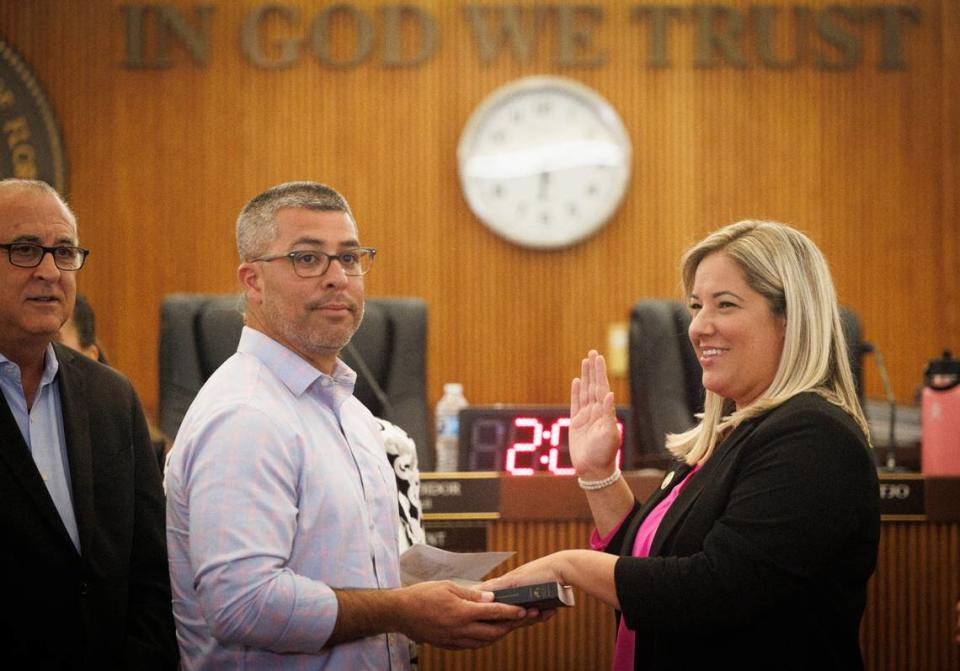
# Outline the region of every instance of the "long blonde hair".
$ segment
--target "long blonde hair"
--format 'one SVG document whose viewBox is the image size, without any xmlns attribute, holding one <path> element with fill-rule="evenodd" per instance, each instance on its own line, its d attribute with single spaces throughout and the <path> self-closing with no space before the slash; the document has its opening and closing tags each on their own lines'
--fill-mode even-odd
<svg viewBox="0 0 960 671">
<path fill-rule="evenodd" d="M 765 297 L 772 312 L 786 316 L 786 330 L 783 349 L 778 367 L 770 386 L 749 406 L 736 410 L 732 401 L 706 390 L 704 410 L 700 423 L 685 433 L 667 435 L 667 450 L 691 465 L 709 458 L 718 443 L 735 427 L 746 419 L 760 415 L 801 393 L 813 391 L 850 414 L 868 438 L 869 431 L 857 397 L 839 314 L 835 290 L 826 261 L 817 246 L 803 233 L 778 222 L 744 220 L 727 226 L 709 235 L 686 252 L 681 262 L 682 282 L 685 297 L 692 292 L 696 270 L 704 257 L 719 252 L 733 259 L 744 272 L 748 286 Z"/>
</svg>

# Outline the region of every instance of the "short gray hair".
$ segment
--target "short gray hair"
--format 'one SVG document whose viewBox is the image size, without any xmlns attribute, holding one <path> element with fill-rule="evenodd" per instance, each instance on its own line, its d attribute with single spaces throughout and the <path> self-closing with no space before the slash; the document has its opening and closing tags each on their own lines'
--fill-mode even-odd
<svg viewBox="0 0 960 671">
<path fill-rule="evenodd" d="M 320 183 L 308 181 L 296 181 L 279 184 L 254 197 L 241 210 L 236 223 L 236 234 L 237 248 L 240 260 L 246 262 L 262 254 L 277 234 L 275 216 L 278 211 L 285 208 L 300 208 L 323 211 L 337 211 L 346 213 L 352 222 L 356 225 L 352 212 L 345 198 L 337 191 L 331 187 Z"/>
<path fill-rule="evenodd" d="M 56 189 L 44 181 L 36 180 L 13 178 L 0 179 L 0 189 L 7 190 L 19 189 L 17 190 L 31 191 L 38 194 L 51 195 L 59 202 L 67 214 L 75 230 L 77 226 L 76 216 L 70 208 L 66 201 Z"/>
</svg>

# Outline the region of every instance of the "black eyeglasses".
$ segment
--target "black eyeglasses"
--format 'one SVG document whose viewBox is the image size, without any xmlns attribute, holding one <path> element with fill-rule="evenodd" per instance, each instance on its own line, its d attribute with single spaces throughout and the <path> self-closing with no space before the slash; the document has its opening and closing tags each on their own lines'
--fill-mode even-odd
<svg viewBox="0 0 960 671">
<path fill-rule="evenodd" d="M 296 275 L 303 278 L 318 277 L 326 273 L 332 261 L 337 260 L 340 264 L 345 274 L 349 276 L 358 276 L 370 271 L 377 249 L 369 247 L 359 247 L 344 250 L 336 254 L 328 254 L 322 251 L 308 250 L 301 250 L 270 256 L 257 257 L 250 262 L 262 261 L 267 262 L 285 258 L 290 260 Z"/>
<path fill-rule="evenodd" d="M 45 254 L 50 253 L 57 268 L 66 271 L 77 271 L 82 267 L 90 250 L 75 246 L 59 246 L 49 247 L 33 243 L 16 242 L 12 243 L 0 244 L 0 248 L 7 251 L 9 262 L 14 266 L 26 268 L 33 268 L 39 266 Z"/>
</svg>

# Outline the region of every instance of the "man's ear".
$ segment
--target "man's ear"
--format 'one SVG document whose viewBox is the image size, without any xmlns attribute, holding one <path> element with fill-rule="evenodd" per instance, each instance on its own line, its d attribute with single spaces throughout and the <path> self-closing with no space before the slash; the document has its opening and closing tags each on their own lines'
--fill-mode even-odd
<svg viewBox="0 0 960 671">
<path fill-rule="evenodd" d="M 255 264 L 246 262 L 239 265 L 237 273 L 238 279 L 246 297 L 248 304 L 259 304 L 262 300 L 262 284 L 263 280 L 260 267 Z"/>
</svg>

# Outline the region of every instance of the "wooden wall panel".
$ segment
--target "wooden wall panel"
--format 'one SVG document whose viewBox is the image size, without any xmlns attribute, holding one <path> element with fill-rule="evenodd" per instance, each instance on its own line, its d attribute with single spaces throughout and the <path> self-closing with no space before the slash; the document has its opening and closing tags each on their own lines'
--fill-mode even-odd
<svg viewBox="0 0 960 671">
<path fill-rule="evenodd" d="M 878 70 L 878 21 L 866 21 L 854 30 L 863 40 L 863 63 L 850 71 L 824 72 L 810 64 L 781 72 L 760 67 L 699 69 L 693 66 L 693 23 L 682 20 L 671 31 L 669 68 L 647 66 L 647 25 L 630 19 L 629 5 L 613 0 L 598 2 L 605 14 L 594 35 L 594 49 L 608 54 L 602 67 L 562 67 L 554 64 L 555 32 L 549 25 L 530 63 L 521 65 L 506 51 L 489 64 L 480 63 L 464 13 L 465 2 L 414 2 L 437 19 L 441 43 L 435 55 L 417 68 L 383 68 L 379 42 L 368 61 L 353 68 L 327 68 L 306 52 L 291 68 L 258 70 L 243 59 L 238 44 L 239 25 L 255 1 L 212 1 L 209 65 L 197 66 L 182 47 L 174 46 L 171 69 L 124 69 L 123 1 L 38 0 L 0 3 L 0 34 L 23 54 L 47 90 L 62 123 L 70 163 L 71 201 L 80 218 L 82 241 L 94 250 L 80 282 L 97 309 L 103 339 L 115 364 L 130 375 L 152 413 L 156 411 L 157 312 L 162 295 L 178 291 L 232 291 L 234 286 L 233 218 L 247 198 L 281 180 L 305 178 L 327 181 L 341 189 L 353 203 L 365 241 L 382 249 L 366 287 L 371 295 L 421 295 L 430 303 L 429 398 L 435 402 L 444 381 L 460 380 L 471 402 L 563 402 L 580 357 L 590 347 L 604 348 L 608 324 L 623 319 L 638 298 L 676 295 L 679 253 L 704 233 L 741 217 L 784 219 L 809 231 L 832 261 L 841 300 L 859 312 L 868 337 L 884 351 L 899 400 L 910 400 L 928 359 L 960 341 L 960 292 L 958 288 L 958 112 L 957 3 L 950 0 L 917 0 L 920 21 L 903 27 L 906 70 Z M 568 75 L 596 88 L 621 112 L 634 144 L 634 175 L 624 204 L 603 232 L 572 248 L 549 253 L 520 249 L 492 235 L 470 214 L 460 193 L 455 164 L 456 141 L 473 108 L 495 88 L 517 77 L 545 73 Z M 272 35 L 306 34 L 310 20 L 328 3 L 290 3 L 302 7 L 296 26 L 272 25 Z M 778 53 L 789 54 L 790 17 L 778 23 Z M 868 393 L 880 395 L 879 378 L 867 363 Z M 191 20 L 197 1 L 169 2 Z M 377 21 L 379 1 L 353 2 Z M 879 3 L 853 0 L 845 4 L 862 9 Z M 614 388 L 626 401 L 626 382 L 618 379 Z M 810 0 L 812 12 L 831 4 L 826 0 Z M 788 12 L 795 2 L 764 3 Z M 724 5 L 742 9 L 751 5 L 739 0 Z"/>
<path fill-rule="evenodd" d="M 941 150 L 940 163 L 942 167 L 943 193 L 942 215 L 939 221 L 941 254 L 937 261 L 939 274 L 943 279 L 942 295 L 944 304 L 960 305 L 960 203 L 960 68 L 948 66 L 960 62 L 960 40 L 955 39 L 960 32 L 960 7 L 949 3 L 944 5 L 941 40 L 943 47 L 942 89 L 944 93 L 941 114 L 944 123 L 941 132 Z M 942 324 L 944 333 L 948 334 L 949 342 L 957 342 L 956 334 L 960 333 L 960 310 L 947 308 L 943 313 Z"/>
</svg>

